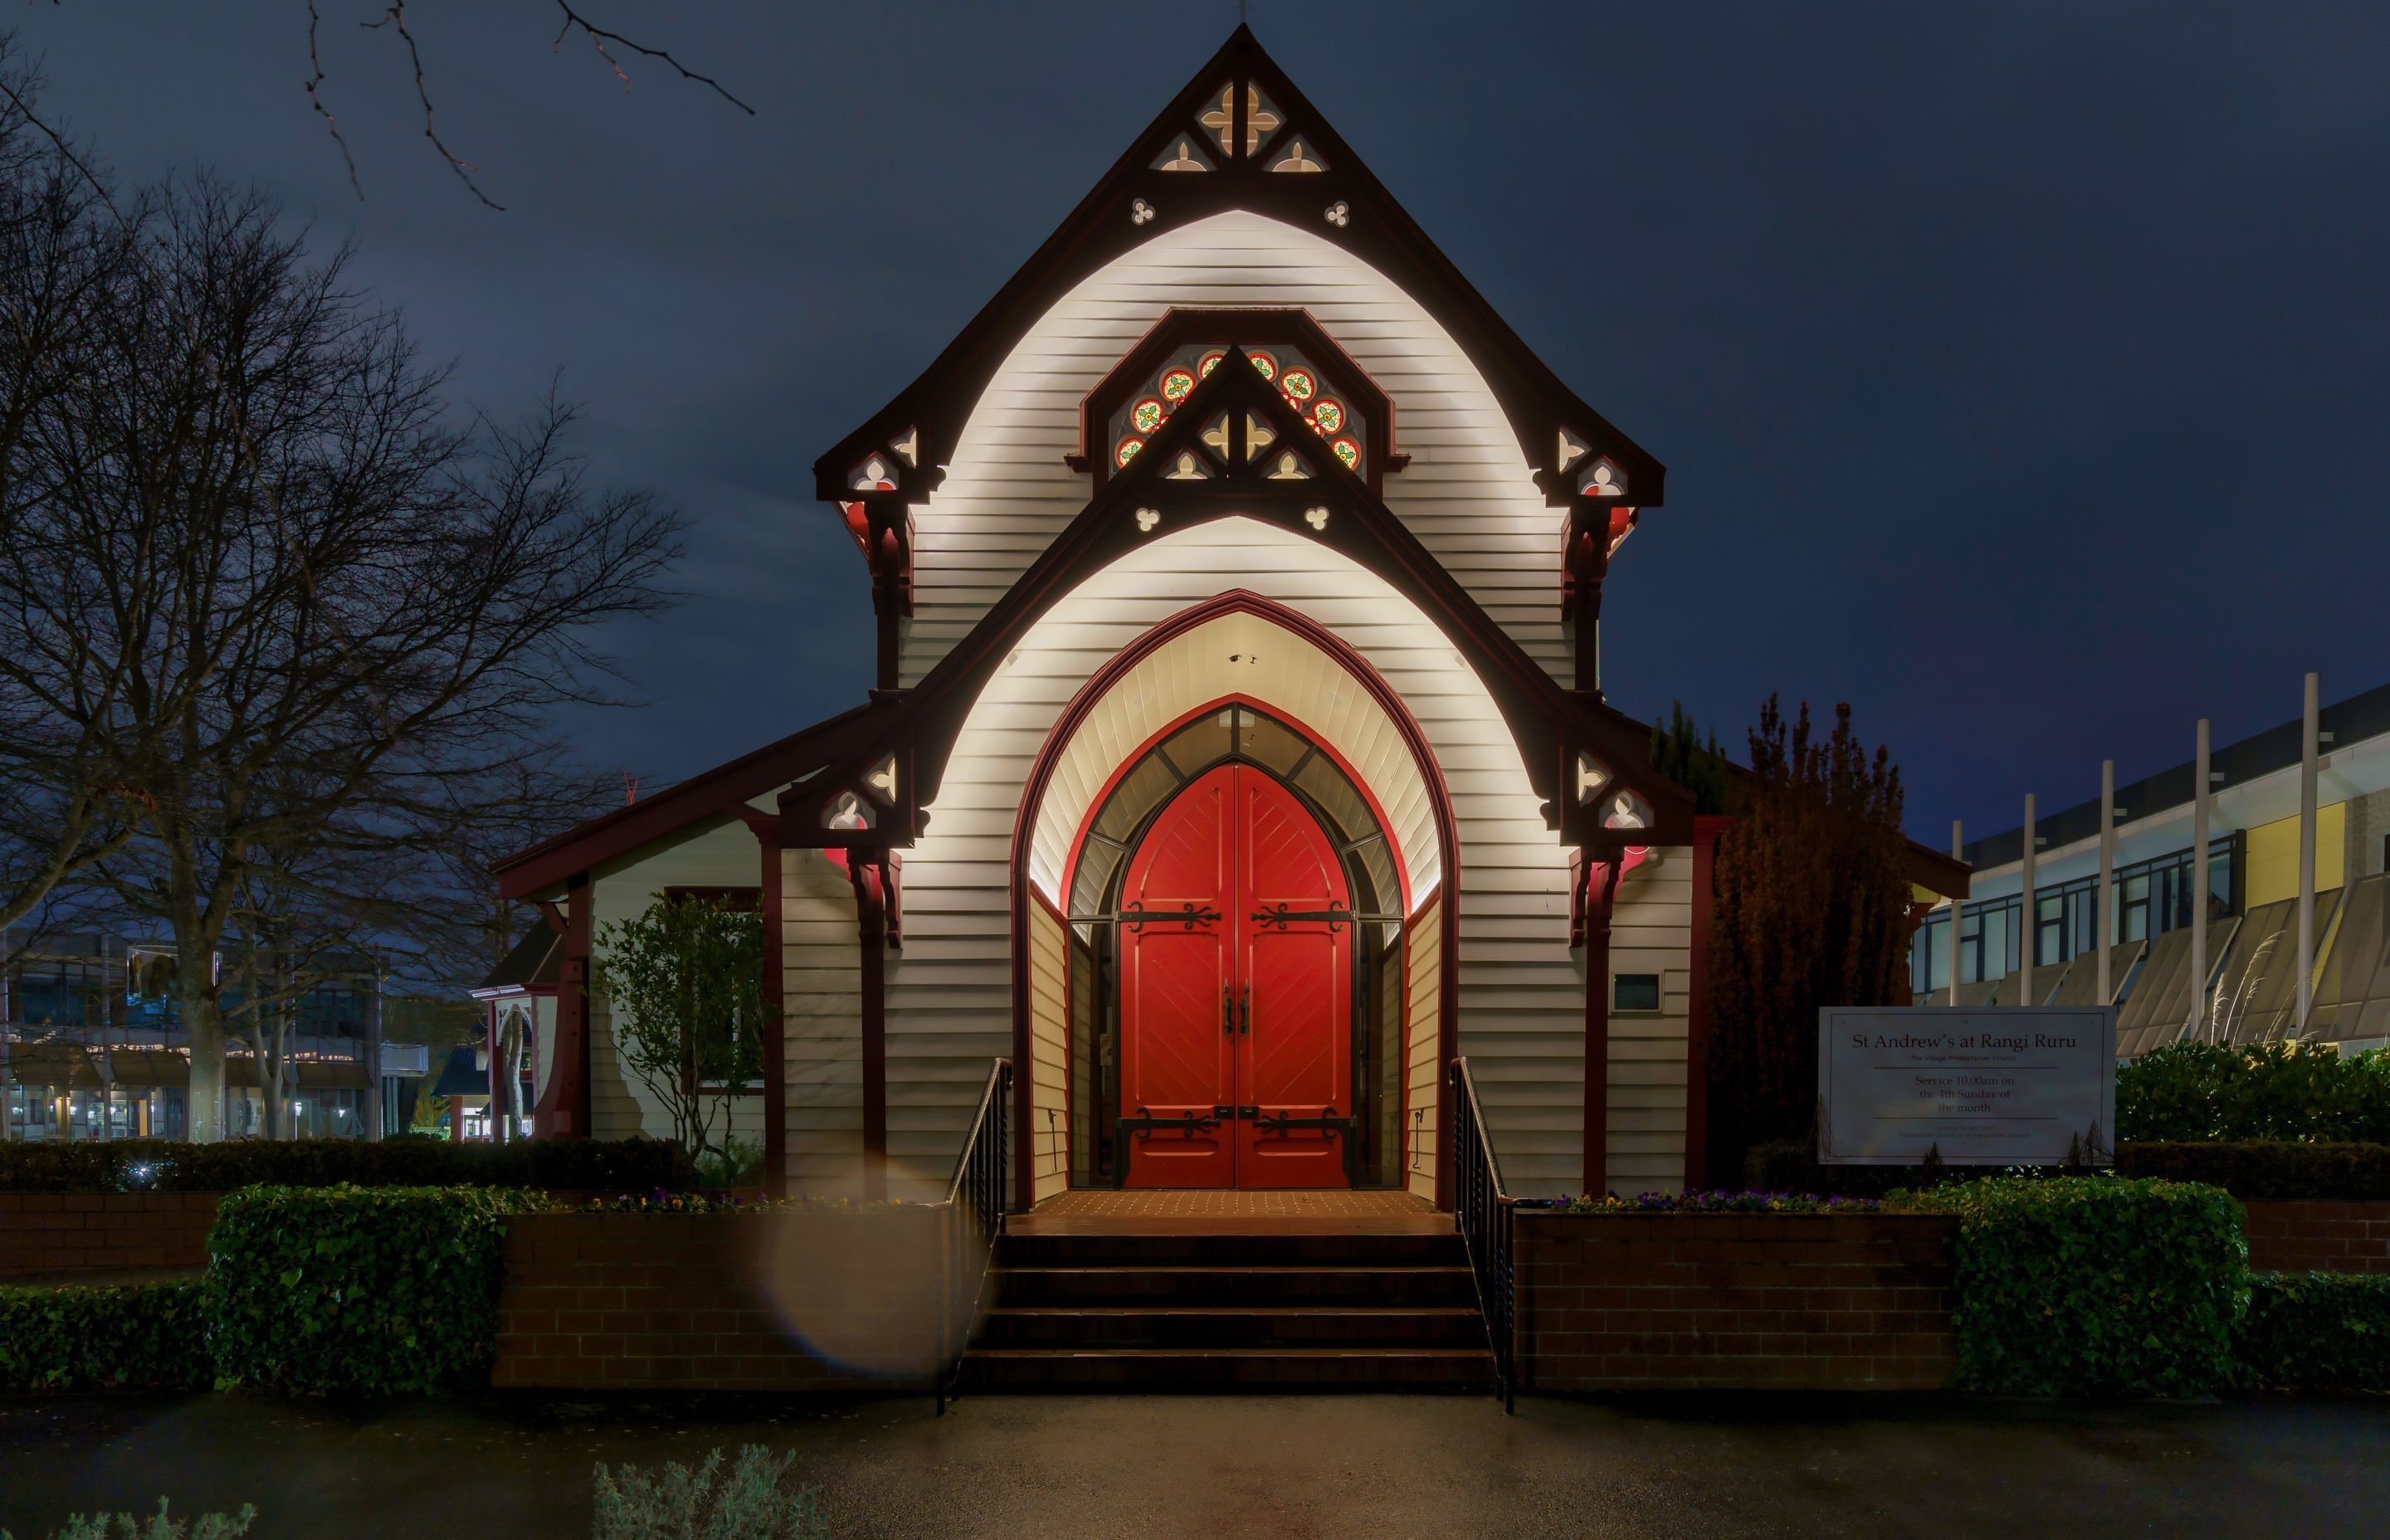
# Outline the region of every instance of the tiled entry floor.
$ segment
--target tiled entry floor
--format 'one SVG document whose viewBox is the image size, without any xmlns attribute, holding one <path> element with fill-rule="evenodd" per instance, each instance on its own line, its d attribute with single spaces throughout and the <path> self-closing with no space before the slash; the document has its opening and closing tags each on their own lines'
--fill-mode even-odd
<svg viewBox="0 0 2390 1540">
<path fill-rule="evenodd" d="M 1402 1191 L 1334 1189 L 1225 1190 L 1201 1189 L 1153 1190 L 1074 1189 L 1057 1195 L 1007 1222 L 1009 1232 L 1023 1235 L 1111 1234 L 1390 1234 L 1449 1233 L 1452 1221 L 1425 1200 Z"/>
</svg>

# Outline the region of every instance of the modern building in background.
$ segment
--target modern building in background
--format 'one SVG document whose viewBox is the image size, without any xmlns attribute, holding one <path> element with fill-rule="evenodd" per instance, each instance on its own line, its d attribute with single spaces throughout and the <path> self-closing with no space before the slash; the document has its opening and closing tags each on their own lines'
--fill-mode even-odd
<svg viewBox="0 0 2390 1540">
<path fill-rule="evenodd" d="M 171 946 L 104 932 L 53 937 L 9 955 L 0 971 L 0 1100 L 6 1110 L 0 1136 L 21 1140 L 185 1136 L 190 1072 L 188 1037 L 175 996 L 179 962 Z M 328 970 L 289 1005 L 289 1137 L 362 1137 L 367 1127 L 366 1097 L 380 1094 L 385 1129 L 403 1128 L 407 1092 L 427 1073 L 427 1049 L 411 1044 L 375 1044 L 381 1006 L 379 985 L 361 958 L 355 967 Z M 226 1051 L 227 1136 L 259 1136 L 266 1131 L 267 1082 L 257 1051 L 237 1027 Z M 224 996 L 227 1011 L 238 1009 L 241 992 L 228 985 Z"/>
<path fill-rule="evenodd" d="M 2101 798 L 2095 796 L 1962 847 L 1974 870 L 1971 897 L 1932 910 L 1914 942 L 1911 982 L 1921 1004 L 2118 1006 L 2118 1054 L 2129 1058 L 2184 1036 L 2227 1041 L 2313 1040 L 2352 1050 L 2390 1045 L 2390 685 L 2383 686 L 2207 752 L 2207 805 L 2200 807 L 2198 756 L 2113 791 L 2110 903 L 2100 905 Z M 2209 853 L 2204 891 L 2196 867 L 2201 826 Z M 2027 892 L 2033 914 L 2031 968 L 2025 962 Z M 2308 917 L 2303 969 L 2300 916 L 2304 892 Z M 2108 946 L 2104 994 L 2098 945 Z"/>
</svg>

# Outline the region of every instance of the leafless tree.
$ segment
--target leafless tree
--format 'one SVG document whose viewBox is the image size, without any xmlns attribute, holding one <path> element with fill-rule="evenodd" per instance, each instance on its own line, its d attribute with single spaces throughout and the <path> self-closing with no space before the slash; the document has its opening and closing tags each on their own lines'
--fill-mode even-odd
<svg viewBox="0 0 2390 1540">
<path fill-rule="evenodd" d="M 570 446 L 574 410 L 552 399 L 515 426 L 455 412 L 444 372 L 420 361 L 399 318 L 347 287 L 347 252 L 314 253 L 266 198 L 204 177 L 170 183 L 141 201 L 131 259 L 113 271 L 71 370 L 35 416 L 6 505 L 13 536 L 0 556 L 0 702 L 48 720 L 60 738 L 102 742 L 122 766 L 120 801 L 135 809 L 142 858 L 100 868 L 127 906 L 162 919 L 179 953 L 178 1001 L 191 1045 L 191 1136 L 219 1136 L 225 1021 L 212 958 L 253 897 L 262 853 L 306 846 L 321 860 L 370 864 L 438 848 L 482 814 L 480 797 L 526 754 L 541 752 L 559 708 L 604 699 L 612 670 L 597 639 L 606 623 L 660 608 L 662 574 L 678 554 L 679 518 L 645 494 L 598 490 Z"/>
</svg>

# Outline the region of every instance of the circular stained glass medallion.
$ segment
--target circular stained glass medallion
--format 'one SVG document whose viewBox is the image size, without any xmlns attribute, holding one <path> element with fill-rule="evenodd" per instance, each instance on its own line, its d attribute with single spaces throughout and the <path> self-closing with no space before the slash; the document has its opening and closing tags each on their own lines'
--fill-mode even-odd
<svg viewBox="0 0 2390 1540">
<path fill-rule="evenodd" d="M 1299 367 L 1291 367 L 1285 370 L 1279 381 L 1282 391 L 1292 400 L 1299 403 L 1309 401 L 1317 391 L 1316 380 L 1309 371 Z"/>
<path fill-rule="evenodd" d="M 1360 458 L 1360 450 L 1355 441 L 1349 438 L 1337 438 L 1331 442 L 1331 450 L 1347 468 L 1357 470 Z"/>
<path fill-rule="evenodd" d="M 1278 363 L 1274 356 L 1266 352 L 1257 351 L 1249 354 L 1252 364 L 1266 379 L 1276 379 L 1279 368 Z"/>
<path fill-rule="evenodd" d="M 1143 440 L 1134 437 L 1128 437 L 1123 439 L 1116 448 L 1115 454 L 1116 465 L 1125 467 L 1143 446 Z"/>
<path fill-rule="evenodd" d="M 1163 399 L 1174 404 L 1184 400 L 1196 384 L 1196 376 L 1185 368 L 1175 368 L 1165 372 L 1162 379 L 1160 387 Z"/>
<path fill-rule="evenodd" d="M 1160 399 L 1149 397 L 1138 401 L 1132 408 L 1131 424 L 1139 434 L 1150 434 L 1160 426 L 1168 414 Z"/>
<path fill-rule="evenodd" d="M 1214 350 L 1203 354 L 1198 363 L 1198 373 L 1201 378 L 1208 378 L 1226 355 L 1223 350 Z"/>
<path fill-rule="evenodd" d="M 1311 414 L 1314 423 L 1319 431 L 1332 434 L 1343 427 L 1344 412 L 1341 404 L 1331 398 L 1321 398 L 1313 404 Z"/>
</svg>

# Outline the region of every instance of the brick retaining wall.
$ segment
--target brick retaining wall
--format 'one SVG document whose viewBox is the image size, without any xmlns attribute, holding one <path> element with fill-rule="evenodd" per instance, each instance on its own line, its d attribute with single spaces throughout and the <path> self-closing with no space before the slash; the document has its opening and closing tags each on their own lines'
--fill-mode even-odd
<svg viewBox="0 0 2390 1540">
<path fill-rule="evenodd" d="M 2390 1274 L 2390 1200 L 2312 1200 L 2247 1201 L 2244 1232 L 2249 1247 L 2251 1266 L 2255 1270 L 2294 1272 L 2316 1270 L 2366 1274 Z"/>
<path fill-rule="evenodd" d="M 495 1386 L 596 1389 L 816 1390 L 925 1388 L 933 1358 L 939 1209 L 909 1207 L 886 1210 L 701 1215 L 603 1213 L 520 1215 L 509 1219 Z"/>
<path fill-rule="evenodd" d="M 84 1275 L 203 1269 L 207 1262 L 207 1236 L 213 1223 L 220 1195 L 210 1193 L 0 1193 L 0 1281 L 40 1279 L 69 1281 Z"/>
<path fill-rule="evenodd" d="M 1713 1214 L 1568 1215 L 1523 1211 L 1517 1215 L 1518 1349 L 1523 1388 L 1544 1391 L 1655 1389 L 1934 1389 L 1950 1383 L 1957 1366 L 1950 1315 L 1956 1221 L 1945 1215 L 1817 1215 Z"/>
</svg>

